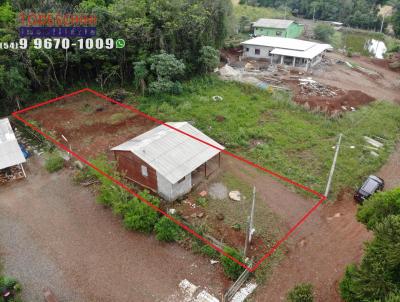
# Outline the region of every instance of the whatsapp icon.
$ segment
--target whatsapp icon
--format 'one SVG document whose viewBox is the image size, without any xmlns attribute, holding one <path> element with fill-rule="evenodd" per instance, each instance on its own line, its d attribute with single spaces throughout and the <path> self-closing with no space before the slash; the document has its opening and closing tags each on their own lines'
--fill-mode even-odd
<svg viewBox="0 0 400 302">
<path fill-rule="evenodd" d="M 116 48 L 124 48 L 125 46 L 125 40 L 123 39 L 117 39 L 116 42 Z"/>
</svg>

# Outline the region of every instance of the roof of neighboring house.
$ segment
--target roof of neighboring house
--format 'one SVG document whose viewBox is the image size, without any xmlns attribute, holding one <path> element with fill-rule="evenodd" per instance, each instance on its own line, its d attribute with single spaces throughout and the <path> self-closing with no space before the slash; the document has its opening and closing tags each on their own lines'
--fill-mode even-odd
<svg viewBox="0 0 400 302">
<path fill-rule="evenodd" d="M 276 48 L 270 52 L 272 53 L 270 54 L 282 55 L 286 56 L 304 58 L 311 59 L 322 53 L 324 51 L 328 49 L 332 49 L 333 48 L 331 45 L 327 44 L 317 44 L 304 51 L 290 50 L 286 49 Z"/>
<path fill-rule="evenodd" d="M 250 39 L 243 42 L 240 44 L 249 45 L 265 46 L 267 47 L 287 49 L 304 51 L 304 50 L 308 49 L 317 43 L 297 39 L 278 37 L 264 36 L 260 36 L 255 38 Z"/>
<path fill-rule="evenodd" d="M 13 131 L 8 118 L 3 118 L 5 119 L 0 119 L 0 169 L 4 169 L 13 166 L 18 165 L 25 162 L 26 160 L 20 148 Z"/>
<path fill-rule="evenodd" d="M 288 28 L 291 24 L 295 22 L 296 21 L 291 20 L 277 19 L 272 19 L 260 18 L 255 22 L 253 23 L 253 27 L 257 27 L 270 28 L 284 29 Z"/>
<path fill-rule="evenodd" d="M 289 56 L 305 58 L 313 58 L 324 51 L 328 49 L 332 49 L 332 46 L 328 44 L 321 44 L 313 42 L 296 39 L 279 37 L 261 36 L 245 41 L 240 44 L 247 45 L 262 46 L 274 48 L 271 52 L 271 54 L 275 54 Z"/>
<path fill-rule="evenodd" d="M 161 125 L 126 142 L 111 149 L 117 151 L 130 151 L 140 158 L 168 180 L 170 183 L 174 184 L 219 153 L 224 147 L 197 129 L 187 122 L 170 122 L 165 125 Z M 204 142 L 199 141 L 185 134 L 188 134 Z"/>
</svg>

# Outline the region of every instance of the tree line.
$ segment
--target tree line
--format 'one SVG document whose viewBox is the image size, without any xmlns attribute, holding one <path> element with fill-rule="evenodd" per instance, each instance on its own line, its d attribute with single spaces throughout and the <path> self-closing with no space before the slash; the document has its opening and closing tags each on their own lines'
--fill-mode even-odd
<svg viewBox="0 0 400 302">
<path fill-rule="evenodd" d="M 394 13 L 391 18 L 386 17 L 384 21 L 385 28 L 390 21 L 393 25 L 393 29 L 400 38 L 400 0 L 335 0 L 289 0 L 285 1 L 277 0 L 241 0 L 240 3 L 254 5 L 286 9 L 294 15 L 301 16 L 308 19 L 312 19 L 343 22 L 346 25 L 352 27 L 379 31 L 383 20 L 383 16 L 379 14 L 379 6 L 387 4 L 392 5 L 394 9 Z"/>
<path fill-rule="evenodd" d="M 180 91 L 177 81 L 210 69 L 219 55 L 215 50 L 220 48 L 228 34 L 233 7 L 230 0 L 192 0 L 188 1 L 166 0 L 108 0 L 60 1 L 54 0 L 36 1 L 28 0 L 8 1 L 0 0 L 0 42 L 13 42 L 19 39 L 18 26 L 18 14 L 23 11 L 26 15 L 30 12 L 76 14 L 88 14 L 97 16 L 97 37 L 118 39 L 125 38 L 126 44 L 124 49 L 84 50 L 36 49 L 32 47 L 25 49 L 0 49 L 0 116 L 7 114 L 16 108 L 16 104 L 27 105 L 27 101 L 33 93 L 44 92 L 62 93 L 66 87 L 83 83 L 96 83 L 100 86 L 115 84 L 125 86 L 135 82 L 140 89 L 152 88 L 153 93 L 166 90 Z"/>
</svg>

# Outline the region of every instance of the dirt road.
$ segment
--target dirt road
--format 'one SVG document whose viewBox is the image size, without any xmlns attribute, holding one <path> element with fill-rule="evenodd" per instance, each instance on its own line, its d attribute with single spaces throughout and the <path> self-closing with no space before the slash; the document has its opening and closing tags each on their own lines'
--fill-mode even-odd
<svg viewBox="0 0 400 302">
<path fill-rule="evenodd" d="M 73 185 L 68 170 L 49 175 L 35 160 L 27 170 L 28 179 L 0 188 L 0 253 L 5 265 L 5 272 L 18 278 L 24 287 L 23 296 L 26 301 L 42 301 L 42 289 L 49 286 L 62 301 L 86 302 L 93 301 L 171 301 L 170 296 L 174 294 L 180 281 L 186 279 L 199 286 L 208 288 L 211 293 L 218 295 L 222 289 L 220 267 L 210 265 L 210 261 L 185 250 L 176 244 L 163 244 L 156 241 L 154 237 L 124 230 L 119 218 L 113 216 L 111 211 L 95 203 L 93 195 L 86 189 Z"/>
<path fill-rule="evenodd" d="M 400 74 L 379 66 L 370 62 L 368 58 L 364 57 L 356 57 L 348 58 L 342 55 L 335 53 L 328 53 L 327 57 L 334 61 L 338 60 L 351 62 L 378 73 L 381 77 L 371 77 L 366 74 L 350 68 L 344 64 L 340 65 L 336 64 L 323 69 L 314 71 L 312 77 L 322 83 L 336 87 L 345 90 L 359 90 L 379 100 L 386 100 L 396 102 L 400 104 Z"/>
<path fill-rule="evenodd" d="M 287 292 L 297 284 L 304 282 L 312 283 L 315 287 L 316 301 L 327 302 L 334 302 L 341 301 L 337 288 L 339 282 L 343 275 L 346 265 L 353 262 L 359 262 L 363 253 L 363 243 L 372 238 L 372 234 L 367 231 L 364 226 L 356 221 L 355 216 L 357 207 L 352 198 L 352 190 L 342 194 L 335 203 L 326 204 L 313 214 L 304 226 L 300 228 L 296 235 L 290 243 L 288 255 L 274 271 L 269 282 L 257 291 L 254 301 L 264 301 L 273 302 L 284 301 Z M 400 186 L 400 142 L 396 150 L 377 174 L 385 179 L 388 189 Z"/>
</svg>

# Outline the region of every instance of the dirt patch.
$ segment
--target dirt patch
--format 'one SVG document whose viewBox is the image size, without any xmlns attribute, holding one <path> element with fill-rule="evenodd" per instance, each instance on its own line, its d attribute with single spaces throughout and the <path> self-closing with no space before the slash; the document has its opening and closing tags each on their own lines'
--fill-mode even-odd
<svg viewBox="0 0 400 302">
<path fill-rule="evenodd" d="M 121 224 L 120 218 L 112 214 L 110 210 L 96 203 L 94 196 L 86 189 L 72 184 L 70 172 L 66 170 L 50 175 L 39 165 L 35 157 L 30 159 L 27 167 L 28 177 L 26 181 L 14 182 L 0 191 L 0 225 L 2 231 L 0 235 L 0 253 L 5 265 L 5 272 L 18 278 L 22 283 L 24 300 L 35 302 L 43 301 L 42 289 L 49 286 L 61 301 L 97 301 L 101 302 L 118 301 L 183 301 L 166 299 L 174 292 L 181 280 L 186 279 L 207 290 L 219 298 L 227 281 L 219 265 L 211 265 L 209 259 L 185 250 L 176 244 L 159 243 L 154 237 L 125 230 Z"/>
<path fill-rule="evenodd" d="M 29 111 L 22 116 L 28 120 L 32 120 L 39 124 L 47 133 L 51 132 L 52 136 L 85 158 L 91 158 L 101 154 L 111 154 L 109 149 L 147 131 L 156 126 L 154 122 L 125 108 L 106 101 L 89 93 L 82 93 L 82 94 L 48 105 Z M 67 143 L 62 136 L 63 136 L 69 141 Z"/>
<path fill-rule="evenodd" d="M 298 80 L 289 80 L 285 82 L 293 89 L 295 97 L 294 96 L 294 101 L 302 105 L 306 108 L 310 110 L 327 113 L 331 115 L 340 113 L 341 112 L 350 111 L 354 110 L 375 100 L 376 99 L 359 90 L 345 90 L 329 85 L 324 85 L 318 84 L 317 88 L 306 88 L 307 86 L 300 84 Z"/>
<path fill-rule="evenodd" d="M 220 200 L 228 197 L 228 190 L 226 186 L 224 184 L 220 183 L 214 183 L 210 185 L 209 189 L 209 193 L 212 198 Z"/>
</svg>

